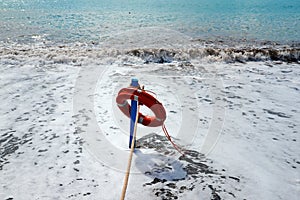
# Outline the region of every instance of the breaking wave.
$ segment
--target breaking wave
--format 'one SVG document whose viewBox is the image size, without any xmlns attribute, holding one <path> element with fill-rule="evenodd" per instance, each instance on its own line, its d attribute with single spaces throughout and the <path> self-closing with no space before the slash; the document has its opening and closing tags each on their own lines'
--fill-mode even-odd
<svg viewBox="0 0 300 200">
<path fill-rule="evenodd" d="M 147 63 L 152 63 L 150 62 L 159 63 L 166 63 L 176 61 L 187 61 L 193 59 L 197 59 L 209 61 L 214 62 L 237 62 L 260 61 L 275 61 L 292 62 L 296 62 L 296 63 L 300 61 L 300 48 L 286 48 L 288 47 L 274 49 L 276 48 L 221 48 L 203 47 L 205 48 L 183 49 L 184 50 L 176 49 L 136 49 L 125 52 L 129 55 L 136 56 L 142 59 Z"/>
<path fill-rule="evenodd" d="M 115 48 L 101 47 L 100 45 L 75 44 L 71 45 L 54 45 L 50 46 L 44 45 L 18 45 L 0 46 L 0 58 L 2 64 L 6 60 L 22 61 L 29 59 L 35 59 L 49 64 L 54 63 L 80 65 L 84 64 L 84 61 L 93 60 L 103 61 L 109 59 L 109 62 L 114 62 L 121 59 L 131 59 L 132 62 L 145 63 L 143 64 L 153 63 L 189 62 L 195 59 L 204 62 L 223 62 L 230 63 L 239 62 L 241 63 L 257 61 L 277 61 L 299 63 L 300 59 L 300 46 L 293 47 L 289 46 L 257 47 L 205 47 L 206 46 L 198 47 L 167 48 Z"/>
<path fill-rule="evenodd" d="M 20 61 L 22 65 L 24 60 L 33 59 L 39 61 L 40 65 L 57 63 L 61 64 L 84 65 L 96 62 L 113 63 L 125 60 L 133 64 L 185 62 L 191 62 L 195 60 L 202 62 L 222 62 L 231 63 L 240 62 L 240 63 L 260 61 L 274 61 L 299 63 L 300 59 L 300 43 L 296 41 L 288 43 L 280 43 L 269 41 L 249 41 L 241 39 L 233 38 L 196 39 L 179 32 L 173 30 L 160 27 L 151 27 L 147 28 L 135 29 L 117 33 L 104 40 L 100 40 L 85 42 L 81 41 L 68 43 L 49 41 L 42 37 L 35 37 L 35 41 L 25 43 L 15 42 L 0 42 L 0 60 L 9 60 Z"/>
</svg>

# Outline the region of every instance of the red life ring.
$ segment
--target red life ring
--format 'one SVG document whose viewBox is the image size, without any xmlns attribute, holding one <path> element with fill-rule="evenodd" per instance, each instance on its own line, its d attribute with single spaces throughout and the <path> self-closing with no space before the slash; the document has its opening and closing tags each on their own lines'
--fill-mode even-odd
<svg viewBox="0 0 300 200">
<path fill-rule="evenodd" d="M 130 110 L 131 108 L 127 100 L 135 100 L 139 102 L 139 104 L 144 105 L 151 109 L 155 116 L 150 116 L 139 113 L 138 122 L 146 126 L 155 127 L 163 125 L 166 118 L 166 112 L 162 104 L 154 97 L 148 93 L 144 90 L 136 88 L 130 87 L 128 88 L 124 88 L 120 90 L 117 97 L 116 96 L 116 101 L 119 108 L 126 116 L 130 117 Z"/>
</svg>

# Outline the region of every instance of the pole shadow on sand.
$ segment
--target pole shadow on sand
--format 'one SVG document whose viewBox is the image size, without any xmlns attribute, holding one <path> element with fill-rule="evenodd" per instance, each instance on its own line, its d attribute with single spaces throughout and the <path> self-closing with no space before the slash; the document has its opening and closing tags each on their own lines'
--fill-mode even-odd
<svg viewBox="0 0 300 200">
<path fill-rule="evenodd" d="M 218 200 L 222 197 L 226 198 L 226 196 L 235 196 L 234 193 L 239 191 L 240 177 L 231 176 L 227 174 L 225 169 L 218 170 L 213 168 L 213 161 L 209 159 L 204 155 L 194 150 L 184 150 L 185 155 L 179 155 L 165 137 L 154 133 L 145 136 L 137 140 L 137 145 L 138 149 L 135 150 L 136 159 L 135 160 L 135 166 L 139 171 L 149 177 L 154 179 L 150 182 L 142 184 L 145 187 L 151 187 L 154 194 L 163 199 L 180 199 L 181 196 L 190 191 L 193 191 L 197 193 L 198 190 L 205 190 L 209 198 L 214 200 Z M 226 184 L 231 184 L 232 181 L 236 187 L 232 188 L 226 188 Z M 143 149 L 153 150 L 153 153 L 142 153 Z"/>
</svg>

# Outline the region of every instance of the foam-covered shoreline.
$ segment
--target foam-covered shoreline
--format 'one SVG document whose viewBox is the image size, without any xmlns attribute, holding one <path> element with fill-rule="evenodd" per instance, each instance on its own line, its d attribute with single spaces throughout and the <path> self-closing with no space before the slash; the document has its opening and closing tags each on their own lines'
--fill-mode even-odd
<svg viewBox="0 0 300 200">
<path fill-rule="evenodd" d="M 257 61 L 279 61 L 291 63 L 299 63 L 300 59 L 300 46 L 273 45 L 257 46 L 240 46 L 232 47 L 216 45 L 184 45 L 180 48 L 176 47 L 164 47 L 160 48 L 154 47 L 108 47 L 109 45 L 102 46 L 100 45 L 90 45 L 78 43 L 79 44 L 55 45 L 14 45 L 10 46 L 4 45 L 0 45 L 0 59 L 5 59 L 9 58 L 19 60 L 30 58 L 34 58 L 42 60 L 46 62 L 50 61 L 71 64 L 77 64 L 86 59 L 101 59 L 109 57 L 116 58 L 122 56 L 130 56 L 138 58 L 142 60 L 146 63 L 170 63 L 175 61 L 180 62 L 186 62 L 194 59 L 206 62 L 225 62 L 227 63 Z"/>
<path fill-rule="evenodd" d="M 45 40 L 38 37 L 34 40 L 26 43 L 10 42 L 0 42 L 0 54 L 1 58 L 11 57 L 17 60 L 28 57 L 43 60 L 47 62 L 51 61 L 69 64 L 79 64 L 84 60 L 90 59 L 90 61 L 101 60 L 106 60 L 109 58 L 110 62 L 117 61 L 119 58 L 132 57 L 132 62 L 155 63 L 188 62 L 192 60 L 196 60 L 204 62 L 225 62 L 227 63 L 257 61 L 278 61 L 292 63 L 298 63 L 300 60 L 300 43 L 296 41 L 292 42 L 281 43 L 274 41 L 268 41 L 250 40 L 234 38 L 218 38 L 212 39 L 198 38 L 193 38 L 183 33 L 170 29 L 159 27 L 150 27 L 146 28 L 136 29 L 118 32 L 109 36 L 105 39 L 97 41 L 84 42 L 80 40 L 76 42 L 59 42 Z"/>
</svg>

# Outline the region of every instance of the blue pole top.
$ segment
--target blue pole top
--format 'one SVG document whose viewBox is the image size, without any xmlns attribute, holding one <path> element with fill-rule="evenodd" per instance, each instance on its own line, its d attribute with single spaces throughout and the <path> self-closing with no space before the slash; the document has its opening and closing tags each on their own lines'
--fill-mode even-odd
<svg viewBox="0 0 300 200">
<path fill-rule="evenodd" d="M 138 80 L 137 78 L 132 78 L 131 81 L 131 86 L 136 87 L 140 86 L 139 85 Z"/>
</svg>

